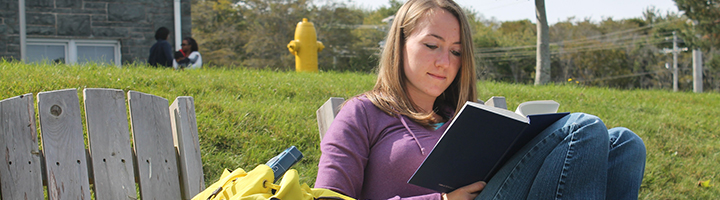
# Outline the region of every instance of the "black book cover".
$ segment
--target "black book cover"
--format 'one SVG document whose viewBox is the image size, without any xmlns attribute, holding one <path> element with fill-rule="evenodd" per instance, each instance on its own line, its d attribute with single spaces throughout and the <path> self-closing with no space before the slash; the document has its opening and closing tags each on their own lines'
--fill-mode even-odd
<svg viewBox="0 0 720 200">
<path fill-rule="evenodd" d="M 481 180 L 488 181 L 506 161 L 537 134 L 568 113 L 556 113 L 536 115 L 532 115 L 528 118 L 507 110 L 484 105 L 472 102 L 467 102 L 456 117 L 451 121 L 449 126 L 434 148 L 408 182 L 409 183 L 442 192 L 450 192 L 456 189 Z"/>
</svg>

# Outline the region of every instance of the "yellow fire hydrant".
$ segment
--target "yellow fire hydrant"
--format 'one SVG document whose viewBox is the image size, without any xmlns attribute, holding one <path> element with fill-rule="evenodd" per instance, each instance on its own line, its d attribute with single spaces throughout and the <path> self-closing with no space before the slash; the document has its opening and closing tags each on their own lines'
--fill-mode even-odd
<svg viewBox="0 0 720 200">
<path fill-rule="evenodd" d="M 318 72 L 318 58 L 317 53 L 324 49 L 324 45 L 319 41 L 317 41 L 316 31 L 312 22 L 308 22 L 307 18 L 303 18 L 303 21 L 298 23 L 296 29 L 295 33 L 294 38 L 287 46 L 290 52 L 295 55 L 296 63 L 296 72 Z"/>
</svg>

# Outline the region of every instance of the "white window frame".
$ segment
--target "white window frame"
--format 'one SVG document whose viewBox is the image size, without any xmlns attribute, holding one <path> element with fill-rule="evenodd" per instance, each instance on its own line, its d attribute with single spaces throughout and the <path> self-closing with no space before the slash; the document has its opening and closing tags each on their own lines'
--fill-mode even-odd
<svg viewBox="0 0 720 200">
<path fill-rule="evenodd" d="M 65 47 L 65 63 L 72 64 L 78 64 L 77 47 L 78 45 L 83 46 L 106 46 L 114 47 L 114 63 L 117 67 L 121 67 L 121 44 L 119 40 L 98 40 L 76 39 L 38 39 L 28 38 L 26 45 L 61 45 Z"/>
</svg>

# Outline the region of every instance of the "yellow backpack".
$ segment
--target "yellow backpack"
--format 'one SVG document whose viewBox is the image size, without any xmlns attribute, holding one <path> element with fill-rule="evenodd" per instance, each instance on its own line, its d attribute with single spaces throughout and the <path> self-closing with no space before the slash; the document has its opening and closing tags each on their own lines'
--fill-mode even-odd
<svg viewBox="0 0 720 200">
<path fill-rule="evenodd" d="M 231 172 L 225 169 L 219 180 L 194 197 L 193 200 L 266 200 L 270 199 L 277 200 L 307 200 L 324 199 L 347 200 L 354 200 L 354 199 L 328 189 L 314 188 L 310 188 L 306 183 L 300 184 L 298 173 L 295 169 L 288 170 L 284 175 L 279 185 L 273 184 L 274 178 L 272 169 L 266 165 L 263 164 L 258 166 L 250 172 L 245 172 L 243 169 L 239 168 Z"/>
</svg>

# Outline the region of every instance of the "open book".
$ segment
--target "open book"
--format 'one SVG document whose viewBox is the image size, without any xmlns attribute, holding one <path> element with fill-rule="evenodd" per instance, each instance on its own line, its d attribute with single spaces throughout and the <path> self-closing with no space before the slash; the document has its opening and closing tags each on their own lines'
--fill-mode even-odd
<svg viewBox="0 0 720 200">
<path fill-rule="evenodd" d="M 533 138 L 553 123 L 570 113 L 555 113 L 560 105 L 554 101 L 531 101 L 519 105 L 516 112 L 472 102 L 467 102 L 451 122 L 443 135 L 429 154 L 408 182 L 412 184 L 446 193 L 478 181 L 488 181 L 504 164 L 513 155 Z"/>
</svg>

